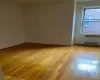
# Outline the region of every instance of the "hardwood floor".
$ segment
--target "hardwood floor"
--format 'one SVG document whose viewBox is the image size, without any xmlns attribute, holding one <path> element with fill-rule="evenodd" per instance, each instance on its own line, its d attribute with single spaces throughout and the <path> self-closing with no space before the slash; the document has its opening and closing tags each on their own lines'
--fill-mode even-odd
<svg viewBox="0 0 100 80">
<path fill-rule="evenodd" d="M 56 46 L 50 45 L 32 44 L 24 44 L 18 46 L 5 49 L 1 50 L 0 51 L 0 64 L 2 67 L 5 79 L 6 80 L 100 80 L 100 66 L 99 62 L 100 52 L 100 47 L 82 46 Z"/>
</svg>

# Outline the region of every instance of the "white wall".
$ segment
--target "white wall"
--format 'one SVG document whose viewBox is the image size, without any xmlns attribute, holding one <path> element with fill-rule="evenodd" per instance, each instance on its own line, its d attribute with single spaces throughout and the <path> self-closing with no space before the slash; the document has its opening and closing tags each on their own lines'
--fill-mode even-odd
<svg viewBox="0 0 100 80">
<path fill-rule="evenodd" d="M 24 32 L 23 17 L 21 8 L 16 4 L 9 1 L 9 2 L 2 0 L 0 0 L 0 49 L 3 48 L 15 45 L 22 43 L 26 42 L 25 41 Z"/>
<path fill-rule="evenodd" d="M 12 2 L 5 0 L 0 0 L 0 49 L 12 46 L 26 42 L 38 43 L 53 44 L 67 45 L 71 45 L 72 43 L 72 32 L 73 16 L 74 4 L 74 0 L 66 1 L 68 2 L 63 2 L 55 4 L 40 5 L 28 6 L 30 5 L 24 6 L 23 11 L 20 7 L 20 6 L 13 2 Z"/>
<path fill-rule="evenodd" d="M 45 5 L 31 6 L 24 6 L 24 15 L 25 23 L 26 35 L 29 42 L 37 43 L 54 44 L 67 45 L 71 45 L 72 43 L 72 32 L 73 16 L 74 4 L 74 0 L 68 0 L 65 2 L 63 2 L 59 4 L 53 4 L 47 5 L 43 6 Z"/>
<path fill-rule="evenodd" d="M 85 34 L 81 34 L 80 31 L 80 30 L 82 26 L 82 10 L 85 6 L 85 8 L 88 7 L 86 8 L 92 7 L 90 8 L 94 7 L 92 8 L 97 7 L 99 7 L 100 9 L 100 1 L 88 1 L 86 2 L 77 2 L 77 6 L 76 15 L 76 22 L 75 29 L 76 27 L 75 32 L 75 38 L 74 43 L 77 44 L 84 44 L 84 42 L 98 42 L 100 45 L 100 38 L 93 38 L 95 37 L 91 38 L 87 38 L 86 39 Z"/>
</svg>

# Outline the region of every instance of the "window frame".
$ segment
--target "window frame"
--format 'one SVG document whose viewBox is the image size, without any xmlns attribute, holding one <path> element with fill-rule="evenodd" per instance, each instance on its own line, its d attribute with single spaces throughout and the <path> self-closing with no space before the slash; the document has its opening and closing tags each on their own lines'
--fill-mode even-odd
<svg viewBox="0 0 100 80">
<path fill-rule="evenodd" d="M 83 7 L 82 10 L 81 19 L 81 23 L 80 34 L 87 35 L 100 35 L 100 34 L 93 34 L 95 33 L 91 34 L 85 33 L 83 32 L 84 22 L 85 13 L 85 9 L 100 9 L 100 6 L 95 6 L 93 7 Z"/>
</svg>

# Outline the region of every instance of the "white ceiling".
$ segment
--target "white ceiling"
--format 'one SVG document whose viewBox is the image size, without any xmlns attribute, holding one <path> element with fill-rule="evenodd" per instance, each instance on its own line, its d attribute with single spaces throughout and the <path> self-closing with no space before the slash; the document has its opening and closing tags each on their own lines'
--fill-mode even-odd
<svg viewBox="0 0 100 80">
<path fill-rule="evenodd" d="M 98 0 L 75 0 L 78 1 L 83 1 L 81 2 L 86 1 L 100 1 Z"/>
<path fill-rule="evenodd" d="M 51 3 L 58 3 L 62 1 L 66 1 L 64 0 L 15 0 L 16 2 L 20 4 L 38 4 Z M 97 1 L 95 0 L 74 0 L 77 1 Z M 14 0 L 13 0 L 13 1 L 14 1 Z"/>
<path fill-rule="evenodd" d="M 57 3 L 65 0 L 14 0 L 18 3 L 21 4 L 38 4 L 51 3 Z"/>
</svg>

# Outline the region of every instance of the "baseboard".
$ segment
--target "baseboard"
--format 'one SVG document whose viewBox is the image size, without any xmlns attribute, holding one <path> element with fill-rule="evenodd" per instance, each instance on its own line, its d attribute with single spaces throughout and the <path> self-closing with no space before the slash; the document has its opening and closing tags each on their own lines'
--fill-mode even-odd
<svg viewBox="0 0 100 80">
<path fill-rule="evenodd" d="M 51 42 L 47 42 L 37 41 L 30 41 L 27 43 L 31 43 L 42 44 L 51 45 L 55 45 L 68 46 L 72 46 L 71 42 L 70 44 L 68 43 L 60 43 L 56 42 L 56 43 Z"/>
<path fill-rule="evenodd" d="M 49 45 L 62 46 L 73 46 L 71 44 L 65 45 L 67 44 L 58 44 L 54 43 L 53 45 L 53 43 L 49 43 L 37 42 L 26 42 L 30 44 L 36 44 L 45 45 Z"/>
<path fill-rule="evenodd" d="M 8 47 L 4 47 L 0 49 L 0 50 L 7 49 L 20 46 L 23 46 L 29 43 L 27 42 L 23 42 L 25 43 L 21 43 L 14 45 Z"/>
<path fill-rule="evenodd" d="M 24 43 L 23 43 L 11 46 L 3 48 L 0 49 L 0 50 L 9 49 L 13 49 L 11 48 L 16 49 L 17 49 L 21 47 L 21 48 L 24 47 L 22 48 L 30 47 L 35 46 L 33 45 L 40 46 L 44 46 L 42 45 L 47 46 L 45 45 L 50 46 L 72 46 L 70 45 L 65 45 L 53 44 L 41 43 L 36 43 L 30 42 L 26 42 Z"/>
</svg>

